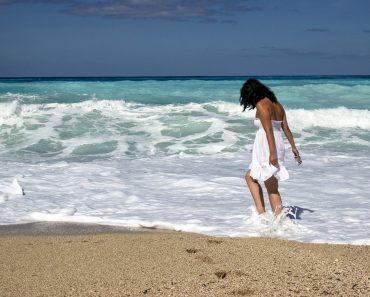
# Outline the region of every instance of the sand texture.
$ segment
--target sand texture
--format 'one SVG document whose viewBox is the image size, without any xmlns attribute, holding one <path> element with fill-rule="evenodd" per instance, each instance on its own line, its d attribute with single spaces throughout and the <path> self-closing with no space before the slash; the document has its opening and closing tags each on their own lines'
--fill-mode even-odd
<svg viewBox="0 0 370 297">
<path fill-rule="evenodd" d="M 168 232 L 134 232 L 126 233 L 63 235 L 35 235 L 31 236 L 17 235 L 0 235 L 0 297 L 62 296 L 207 296 L 370 296 L 370 246 L 307 244 L 268 238 L 218 238 L 186 233 Z"/>
</svg>

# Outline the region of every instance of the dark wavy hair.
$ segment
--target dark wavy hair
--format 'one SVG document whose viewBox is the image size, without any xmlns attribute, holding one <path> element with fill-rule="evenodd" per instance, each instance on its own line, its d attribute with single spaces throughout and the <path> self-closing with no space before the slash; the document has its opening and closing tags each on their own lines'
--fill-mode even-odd
<svg viewBox="0 0 370 297">
<path fill-rule="evenodd" d="M 240 90 L 240 105 L 243 106 L 243 110 L 244 112 L 247 108 L 251 109 L 255 108 L 257 103 L 262 99 L 267 97 L 270 101 L 274 102 L 278 102 L 276 97 L 272 91 L 266 86 L 256 79 L 252 78 L 250 78 L 245 82 Z"/>
</svg>

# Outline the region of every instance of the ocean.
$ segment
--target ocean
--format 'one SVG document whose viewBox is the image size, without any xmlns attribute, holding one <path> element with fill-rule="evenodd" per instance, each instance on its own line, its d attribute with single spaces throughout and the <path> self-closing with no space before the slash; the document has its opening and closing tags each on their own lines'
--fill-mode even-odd
<svg viewBox="0 0 370 297">
<path fill-rule="evenodd" d="M 291 178 L 279 184 L 287 219 L 261 221 L 255 211 L 253 201 L 245 184 L 244 175 L 251 159 L 251 151 L 256 129 L 253 124 L 254 111 L 243 111 L 239 104 L 239 89 L 247 77 L 149 77 L 115 78 L 1 78 L 0 84 L 0 224 L 4 225 L 43 221 L 94 223 L 134 228 L 139 227 L 176 230 L 219 236 L 269 236 L 306 242 L 370 245 L 370 76 L 295 76 L 289 77 L 257 77 L 274 91 L 279 101 L 285 106 L 289 123 L 304 163 L 297 166 L 286 140 L 286 164 Z"/>
</svg>

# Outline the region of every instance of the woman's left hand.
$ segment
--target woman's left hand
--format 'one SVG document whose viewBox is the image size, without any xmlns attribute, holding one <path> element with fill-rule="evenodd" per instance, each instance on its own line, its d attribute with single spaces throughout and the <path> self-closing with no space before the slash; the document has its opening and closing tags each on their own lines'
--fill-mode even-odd
<svg viewBox="0 0 370 297">
<path fill-rule="evenodd" d="M 278 159 L 277 154 L 272 153 L 271 155 L 270 153 L 269 159 L 269 163 L 274 166 L 276 167 L 280 166 L 278 164 Z"/>
</svg>

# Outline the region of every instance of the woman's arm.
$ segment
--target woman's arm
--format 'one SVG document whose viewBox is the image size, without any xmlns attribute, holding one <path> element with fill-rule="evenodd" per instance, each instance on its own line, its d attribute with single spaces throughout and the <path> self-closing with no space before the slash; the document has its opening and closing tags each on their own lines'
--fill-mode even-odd
<svg viewBox="0 0 370 297">
<path fill-rule="evenodd" d="M 272 124 L 271 122 L 273 109 L 272 111 L 272 102 L 267 98 L 260 100 L 256 105 L 257 110 L 257 114 L 265 131 L 269 147 L 270 157 L 269 155 L 269 160 L 270 164 L 274 165 L 278 165 L 278 160 L 276 147 Z"/>
<path fill-rule="evenodd" d="M 282 128 L 291 146 L 292 151 L 295 157 L 297 157 L 299 156 L 299 152 L 297 148 L 296 147 L 293 135 L 292 134 L 288 125 L 288 122 L 286 116 L 285 109 L 284 111 L 283 121 L 282 124 Z"/>
</svg>

